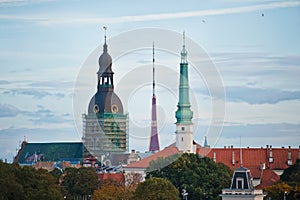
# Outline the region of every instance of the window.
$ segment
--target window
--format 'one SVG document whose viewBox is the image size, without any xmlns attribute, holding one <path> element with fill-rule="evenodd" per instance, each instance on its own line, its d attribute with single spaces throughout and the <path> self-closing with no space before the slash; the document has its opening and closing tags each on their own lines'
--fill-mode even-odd
<svg viewBox="0 0 300 200">
<path fill-rule="evenodd" d="M 181 139 L 182 143 L 183 141 L 183 136 Z"/>
<path fill-rule="evenodd" d="M 184 131 L 185 129 L 185 127 L 181 127 L 181 130 Z"/>
<path fill-rule="evenodd" d="M 237 178 L 236 181 L 236 185 L 237 189 L 244 189 L 243 185 L 244 187 L 244 185 L 243 181 L 244 183 L 244 179 L 242 178 Z"/>
</svg>

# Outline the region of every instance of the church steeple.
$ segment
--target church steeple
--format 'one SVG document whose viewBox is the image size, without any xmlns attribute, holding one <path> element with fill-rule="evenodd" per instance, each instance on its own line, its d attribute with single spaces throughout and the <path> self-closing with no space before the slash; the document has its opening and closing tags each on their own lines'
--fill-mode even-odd
<svg viewBox="0 0 300 200">
<path fill-rule="evenodd" d="M 176 115 L 177 123 L 191 123 L 192 121 L 193 113 L 190 108 L 191 107 L 189 97 L 189 84 L 188 71 L 187 52 L 185 48 L 185 33 L 183 33 L 183 47 L 181 53 L 180 73 L 179 95 L 179 101 L 177 106 L 178 108 L 176 112 Z"/>
<path fill-rule="evenodd" d="M 188 71 L 187 52 L 185 46 L 185 33 L 183 33 L 183 47 L 181 53 L 180 71 L 179 90 L 179 99 L 177 107 L 178 107 L 176 113 L 175 112 L 176 120 L 176 147 L 181 151 L 190 153 L 194 153 L 195 151 L 193 143 L 193 126 L 192 122 L 193 112 L 192 113 L 190 106 L 191 108 L 189 97 L 189 86 Z"/>
<path fill-rule="evenodd" d="M 98 91 L 109 91 L 113 90 L 114 86 L 113 81 L 113 76 L 114 72 L 112 70 L 112 59 L 108 52 L 107 44 L 106 39 L 106 32 L 107 28 L 105 25 L 103 28 L 105 33 L 104 38 L 103 52 L 99 58 L 99 62 L 98 60 L 99 65 L 99 69 L 97 73 L 98 75 Z"/>
</svg>

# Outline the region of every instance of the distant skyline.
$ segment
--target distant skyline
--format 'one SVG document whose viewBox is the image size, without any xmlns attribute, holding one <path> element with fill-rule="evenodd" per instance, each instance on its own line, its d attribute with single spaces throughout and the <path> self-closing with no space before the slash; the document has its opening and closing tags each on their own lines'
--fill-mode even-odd
<svg viewBox="0 0 300 200">
<path fill-rule="evenodd" d="M 226 112 L 223 131 L 215 146 L 220 147 L 233 145 L 238 147 L 242 136 L 242 146 L 258 147 L 272 144 L 274 147 L 289 146 L 298 147 L 300 139 L 300 37 L 300 1 L 252 0 L 243 1 L 229 0 L 195 1 L 191 0 L 174 2 L 170 0 L 157 2 L 131 0 L 127 1 L 86 1 L 26 0 L 0 0 L 0 97 L 0 158 L 12 160 L 21 141 L 26 137 L 29 142 L 80 141 L 80 133 L 77 133 L 73 104 L 74 84 L 86 60 L 95 49 L 101 54 L 103 42 L 103 25 L 108 26 L 107 35 L 110 40 L 130 30 L 152 27 L 179 32 L 185 31 L 188 37 L 204 49 L 217 68 L 222 79 L 226 94 Z M 130 148 L 145 152 L 149 146 L 152 89 L 150 81 L 149 85 L 145 84 L 133 94 L 125 109 L 129 113 L 133 129 L 129 129 L 130 137 Z M 177 87 L 178 77 L 167 78 L 173 85 L 168 90 L 158 83 L 156 93 L 157 100 L 159 137 L 161 149 L 175 141 L 175 114 L 177 101 L 174 91 L 178 93 Z M 203 80 L 191 68 L 190 73 L 191 92 L 197 100 L 197 105 L 191 105 L 195 114 L 194 124 L 200 123 L 194 138 L 198 143 L 203 145 L 211 114 L 211 98 Z M 118 85 L 127 73 L 142 66 L 151 66 L 152 58 L 151 48 L 152 42 L 151 35 L 147 35 L 149 42 L 149 49 L 143 49 L 131 52 L 118 58 L 113 57 L 113 70 L 115 74 L 116 93 L 123 93 L 118 90 Z M 156 55 L 157 71 L 171 68 L 173 73 L 179 72 L 180 57 L 158 49 Z M 91 95 L 96 89 L 96 73 L 99 65 L 95 59 L 94 70 L 90 71 Z M 84 106 L 78 115 L 86 112 L 88 102 L 81 102 Z M 108 43 L 108 51 L 114 53 L 113 44 Z M 208 143 L 212 145 L 216 140 L 208 136 Z M 144 131 L 140 132 L 133 127 L 142 127 Z M 188 56 L 193 53 L 187 46 Z M 152 79 L 150 72 L 145 81 Z M 172 41 L 180 46 L 182 41 Z M 127 45 L 120 42 L 120 46 Z"/>
</svg>

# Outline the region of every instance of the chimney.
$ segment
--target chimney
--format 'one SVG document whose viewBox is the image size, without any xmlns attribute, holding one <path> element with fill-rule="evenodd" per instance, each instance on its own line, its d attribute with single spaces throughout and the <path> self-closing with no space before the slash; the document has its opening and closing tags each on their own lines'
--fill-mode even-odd
<svg viewBox="0 0 300 200">
<path fill-rule="evenodd" d="M 235 165 L 235 161 L 234 157 L 235 155 L 234 151 L 232 151 L 232 165 Z"/>
<path fill-rule="evenodd" d="M 265 170 L 266 166 L 265 167 L 265 163 L 260 163 L 260 170 Z"/>
<path fill-rule="evenodd" d="M 289 166 L 292 165 L 292 159 L 291 150 L 291 146 L 289 146 L 288 151 L 288 159 L 287 163 Z"/>
<path fill-rule="evenodd" d="M 274 162 L 272 149 L 272 145 L 270 145 L 269 159 L 269 163 L 273 163 Z"/>
<path fill-rule="evenodd" d="M 213 161 L 216 162 L 216 152 L 214 152 L 213 155 Z"/>
<path fill-rule="evenodd" d="M 131 152 L 133 154 L 135 154 L 135 149 L 132 149 Z"/>
</svg>

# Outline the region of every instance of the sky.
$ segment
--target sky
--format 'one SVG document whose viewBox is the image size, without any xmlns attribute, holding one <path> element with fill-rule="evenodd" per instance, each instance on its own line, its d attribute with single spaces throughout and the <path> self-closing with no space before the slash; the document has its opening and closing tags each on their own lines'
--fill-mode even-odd
<svg viewBox="0 0 300 200">
<path fill-rule="evenodd" d="M 159 137 L 161 149 L 175 141 L 175 113 L 178 100 L 178 74 L 182 41 L 180 35 L 185 30 L 190 71 L 190 88 L 192 109 L 194 113 L 194 137 L 199 144 L 203 144 L 204 136 L 208 136 L 208 142 L 211 146 L 220 147 L 231 145 L 257 147 L 272 145 L 276 147 L 286 146 L 298 147 L 300 139 L 300 17 L 300 1 L 242 0 L 213 0 L 157 1 L 135 0 L 124 1 L 38 0 L 0 0 L 0 158 L 12 160 L 24 139 L 31 142 L 80 141 L 82 134 L 81 114 L 86 113 L 88 103 L 96 89 L 97 60 L 102 51 L 104 31 L 102 27 L 107 26 L 108 49 L 113 58 L 113 67 L 115 83 L 115 90 L 123 102 L 124 110 L 129 113 L 129 148 L 144 152 L 148 149 L 150 132 L 151 100 L 152 93 L 151 88 L 152 44 L 153 40 L 157 48 L 155 53 L 157 85 L 156 89 L 158 116 Z M 217 78 L 225 95 L 219 95 L 213 87 Z M 86 89 L 78 91 L 78 84 L 81 80 L 87 84 Z M 215 135 L 211 133 L 215 125 L 219 127 Z M 211 79 L 205 70 L 213 71 Z M 155 35 L 156 30 L 161 30 L 163 34 Z M 117 54 L 122 49 L 124 54 Z"/>
</svg>

